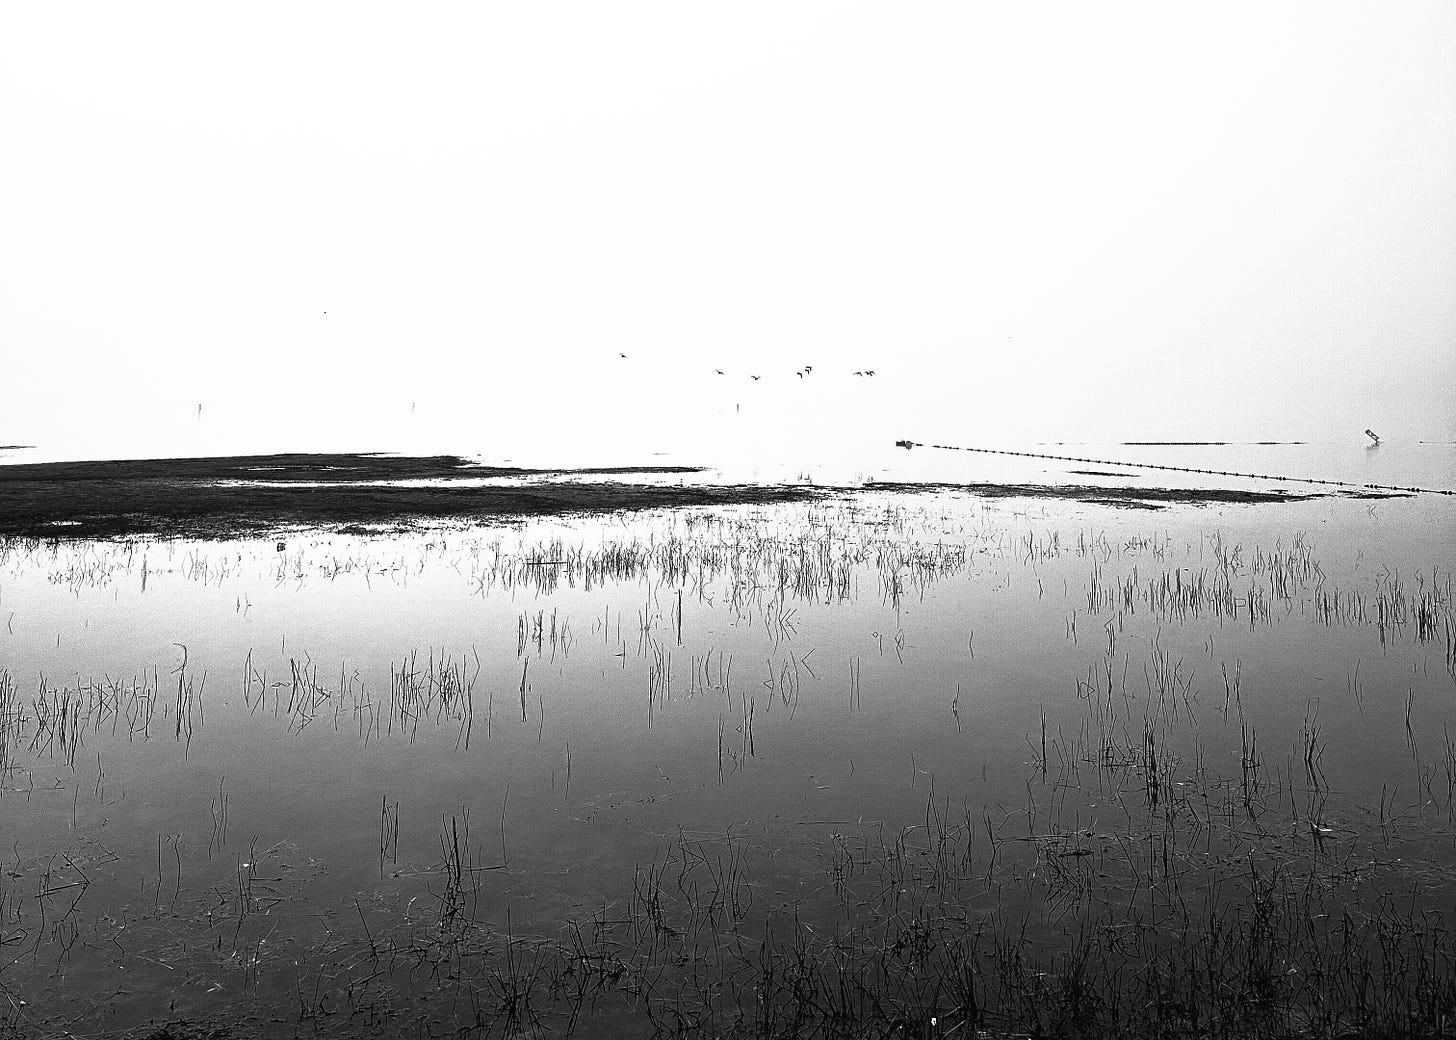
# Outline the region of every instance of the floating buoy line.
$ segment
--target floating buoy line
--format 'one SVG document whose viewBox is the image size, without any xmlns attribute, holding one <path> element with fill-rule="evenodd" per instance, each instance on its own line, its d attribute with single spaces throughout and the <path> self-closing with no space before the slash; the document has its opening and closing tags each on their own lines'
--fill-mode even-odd
<svg viewBox="0 0 1456 1040">
<path fill-rule="evenodd" d="M 909 440 L 897 440 L 895 445 L 908 449 L 918 447 L 986 454 L 1165 471 L 1257 479 L 1280 482 L 1291 482 L 1363 490 L 1387 491 L 1416 494 L 1454 495 L 1453 490 L 1353 482 L 1209 469 L 1028 452 L 916 442 Z"/>
</svg>

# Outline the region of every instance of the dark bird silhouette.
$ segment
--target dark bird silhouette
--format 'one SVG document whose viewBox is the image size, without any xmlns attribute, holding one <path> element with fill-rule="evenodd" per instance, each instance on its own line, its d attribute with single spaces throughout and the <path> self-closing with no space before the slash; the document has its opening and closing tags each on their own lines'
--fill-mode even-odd
<svg viewBox="0 0 1456 1040">
<path fill-rule="evenodd" d="M 1371 429 L 1367 428 L 1364 432 L 1372 439 L 1374 445 L 1380 445 L 1380 439 L 1378 435 L 1374 433 Z"/>
<path fill-rule="evenodd" d="M 751 375 L 751 378 L 756 381 L 758 381 L 761 377 L 758 375 Z"/>
<path fill-rule="evenodd" d="M 796 371 L 795 375 L 802 379 L 804 376 L 804 372 L 800 371 Z"/>
<path fill-rule="evenodd" d="M 857 376 L 863 376 L 865 373 L 862 371 L 858 370 L 853 373 L 853 374 Z"/>
<path fill-rule="evenodd" d="M 805 374 L 812 374 L 813 368 L 812 366 L 806 365 L 803 370 Z"/>
<path fill-rule="evenodd" d="M 874 370 L 866 370 L 864 374 L 867 376 L 872 377 L 876 374 Z"/>
<path fill-rule="evenodd" d="M 715 369 L 716 374 L 722 375 L 724 374 L 723 370 L 719 370 Z"/>
</svg>

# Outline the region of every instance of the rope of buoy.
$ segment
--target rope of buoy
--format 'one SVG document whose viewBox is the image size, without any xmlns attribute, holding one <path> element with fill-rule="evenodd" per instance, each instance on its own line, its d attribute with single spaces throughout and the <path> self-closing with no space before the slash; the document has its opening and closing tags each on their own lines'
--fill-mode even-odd
<svg viewBox="0 0 1456 1040">
<path fill-rule="evenodd" d="M 1453 490 L 1353 482 L 1175 466 L 1089 458 L 1040 453 L 937 444 L 900 440 L 895 445 L 908 449 L 915 447 L 926 447 L 944 450 L 1115 466 L 1287 482 L 1294 482 L 1335 487 L 1420 494 L 1456 495 Z"/>
</svg>

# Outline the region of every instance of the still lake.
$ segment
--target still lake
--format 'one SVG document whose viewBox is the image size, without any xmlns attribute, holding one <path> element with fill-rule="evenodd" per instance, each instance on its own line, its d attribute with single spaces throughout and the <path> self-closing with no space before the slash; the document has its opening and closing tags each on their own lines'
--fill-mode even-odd
<svg viewBox="0 0 1456 1040">
<path fill-rule="evenodd" d="M 875 491 L 873 480 L 1199 483 L 1170 476 L 1078 476 L 1076 464 L 939 455 L 920 449 L 859 468 L 871 484 L 809 504 L 655 511 L 351 536 L 309 530 L 244 541 L 6 542 L 0 550 L 0 993 L 16 1030 L 97 1035 L 175 1021 L 226 1021 L 242 1032 L 433 1035 L 791 1035 L 822 1013 L 945 1034 L 946 1023 L 1026 1026 L 1029 998 L 1006 974 L 1023 962 L 1050 979 L 1073 947 L 1155 964 L 1200 922 L 1300 890 L 1380 921 L 1398 892 L 1407 922 L 1448 909 L 1456 875 L 1456 642 L 1452 498 L 1439 496 L 1128 509 L 1069 500 Z M 1292 446 L 1104 447 L 1102 458 L 1379 483 L 1456 485 L 1449 445 L 1373 452 Z M 855 979 L 858 990 L 807 1000 L 784 965 Z M 1309 1025 L 1308 994 L 1283 994 L 1272 1012 Z M 1324 939 L 1283 947 L 1291 965 L 1325 955 Z M 957 991 L 949 964 L 994 965 Z M 1083 445 L 1016 447 L 1092 457 Z"/>
</svg>

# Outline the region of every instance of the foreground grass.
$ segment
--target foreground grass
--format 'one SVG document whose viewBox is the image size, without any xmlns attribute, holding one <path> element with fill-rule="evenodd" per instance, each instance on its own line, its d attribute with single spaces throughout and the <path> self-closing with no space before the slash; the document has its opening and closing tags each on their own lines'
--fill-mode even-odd
<svg viewBox="0 0 1456 1040">
<path fill-rule="evenodd" d="M 1358 871 L 1305 858 L 1286 858 L 1264 840 L 1242 847 L 1243 869 L 1196 864 L 1192 842 L 1178 835 L 1177 810 L 1162 816 L 1156 851 L 1142 836 L 1043 834 L 1015 845 L 982 834 L 973 821 L 884 838 L 835 834 L 822 841 L 822 882 L 838 908 L 833 918 L 763 903 L 764 879 L 743 866 L 748 850 L 728 844 L 680 841 L 636 869 L 630 894 L 550 935 L 522 933 L 485 887 L 481 867 L 461 845 L 446 841 L 427 902 L 351 905 L 361 927 L 333 931 L 325 942 L 290 952 L 273 983 L 264 977 L 270 933 L 265 910 L 246 891 L 219 910 L 228 920 L 214 949 L 192 952 L 238 964 L 243 983 L 202 1002 L 156 1008 L 152 1025 L 107 1034 L 104 1009 L 93 1007 L 81 1035 L 143 1037 L 458 1036 L 515 1040 L 575 1036 L 860 1040 L 871 1038 L 1156 1037 L 1172 1040 L 1320 1037 L 1446 1037 L 1456 1013 L 1456 966 L 1444 913 L 1449 884 L 1416 885 L 1389 865 Z M 0 988 L 0 1038 L 72 1036 L 40 1010 L 25 1007 Z M 1163 837 L 1178 847 L 1164 860 Z"/>
<path fill-rule="evenodd" d="M 475 588 L 541 592 L 668 575 L 671 588 L 730 576 L 739 607 L 849 598 L 861 574 L 889 604 L 972 569 L 977 545 L 998 545 L 999 558 L 1042 569 L 1064 555 L 1089 565 L 1083 633 L 1092 621 L 1094 665 L 1027 734 L 1023 799 L 991 801 L 929 783 L 921 811 L 880 821 L 797 819 L 737 837 L 679 830 L 585 898 L 570 889 L 586 868 L 507 859 L 503 797 L 499 857 L 489 822 L 471 835 L 469 810 L 411 823 L 438 839 L 426 857 L 398 857 L 399 802 L 379 801 L 379 883 L 324 897 L 283 844 L 232 849 L 222 884 L 183 885 L 180 833 L 173 845 L 177 882 L 167 896 L 159 831 L 155 887 L 119 914 L 77 907 L 94 871 L 75 821 L 38 854 L 9 851 L 0 881 L 0 1035 L 174 1037 L 343 1036 L 859 1038 L 878 1037 L 1442 1037 L 1456 1018 L 1456 952 L 1450 920 L 1456 889 L 1450 854 L 1456 817 L 1456 749 L 1443 726 L 1433 757 L 1409 698 L 1369 696 L 1372 714 L 1404 711 L 1416 794 L 1348 806 L 1323 772 L 1326 741 L 1312 712 L 1290 742 L 1255 730 L 1257 698 L 1241 694 L 1239 658 L 1200 703 L 1190 671 L 1159 637 L 1180 625 L 1255 631 L 1286 615 L 1327 626 L 1407 631 L 1389 652 L 1426 643 L 1451 666 L 1450 579 L 1380 577 L 1368 595 L 1335 587 L 1302 537 L 1248 555 L 1215 534 L 1196 573 L 1170 539 L 1063 538 L 1057 533 L 916 541 L 895 515 L 838 516 L 782 532 L 698 519 L 652 537 L 581 546 L 552 542 L 458 558 Z M 78 793 L 91 783 L 76 737 L 83 730 L 138 744 L 167 736 L 190 745 L 203 701 L 184 660 L 173 672 L 114 684 L 46 687 L 24 701 L 0 670 L 0 743 L 57 759 Z M 412 719 L 470 733 L 470 664 L 442 654 L 400 663 L 366 717 Z M 250 650 L 243 668 L 243 702 L 262 719 L 346 719 L 364 705 L 341 670 L 336 690 L 288 657 L 287 682 L 260 679 Z M 639 655 L 654 662 L 650 629 L 681 646 L 681 612 L 641 612 Z M 1117 643 L 1152 635 L 1128 681 L 1114 681 Z M 102 987 L 83 983 L 78 964 L 99 952 L 118 967 Z M 90 1001 L 62 1011 L 40 1006 L 47 991 Z M 11 794 L 18 812 L 34 794 L 16 772 Z M 277 572 L 304 575 L 303 557 L 281 553 Z M 532 640 L 529 614 L 518 617 L 517 657 Z M 663 690 L 661 665 L 647 674 L 648 703 Z M 571 878 L 553 910 L 547 877 Z M 97 581 L 92 557 L 68 581 Z M 206 560 L 192 560 L 190 580 L 207 580 Z M 539 661 L 543 607 L 533 603 Z M 330 574 L 360 564 L 329 556 Z M 1325 634 L 1326 648 L 1347 641 L 1345 631 Z M 119 1035 L 107 1023 L 147 1021 Z M 1365 712 L 1354 676 L 1346 691 Z"/>
</svg>

